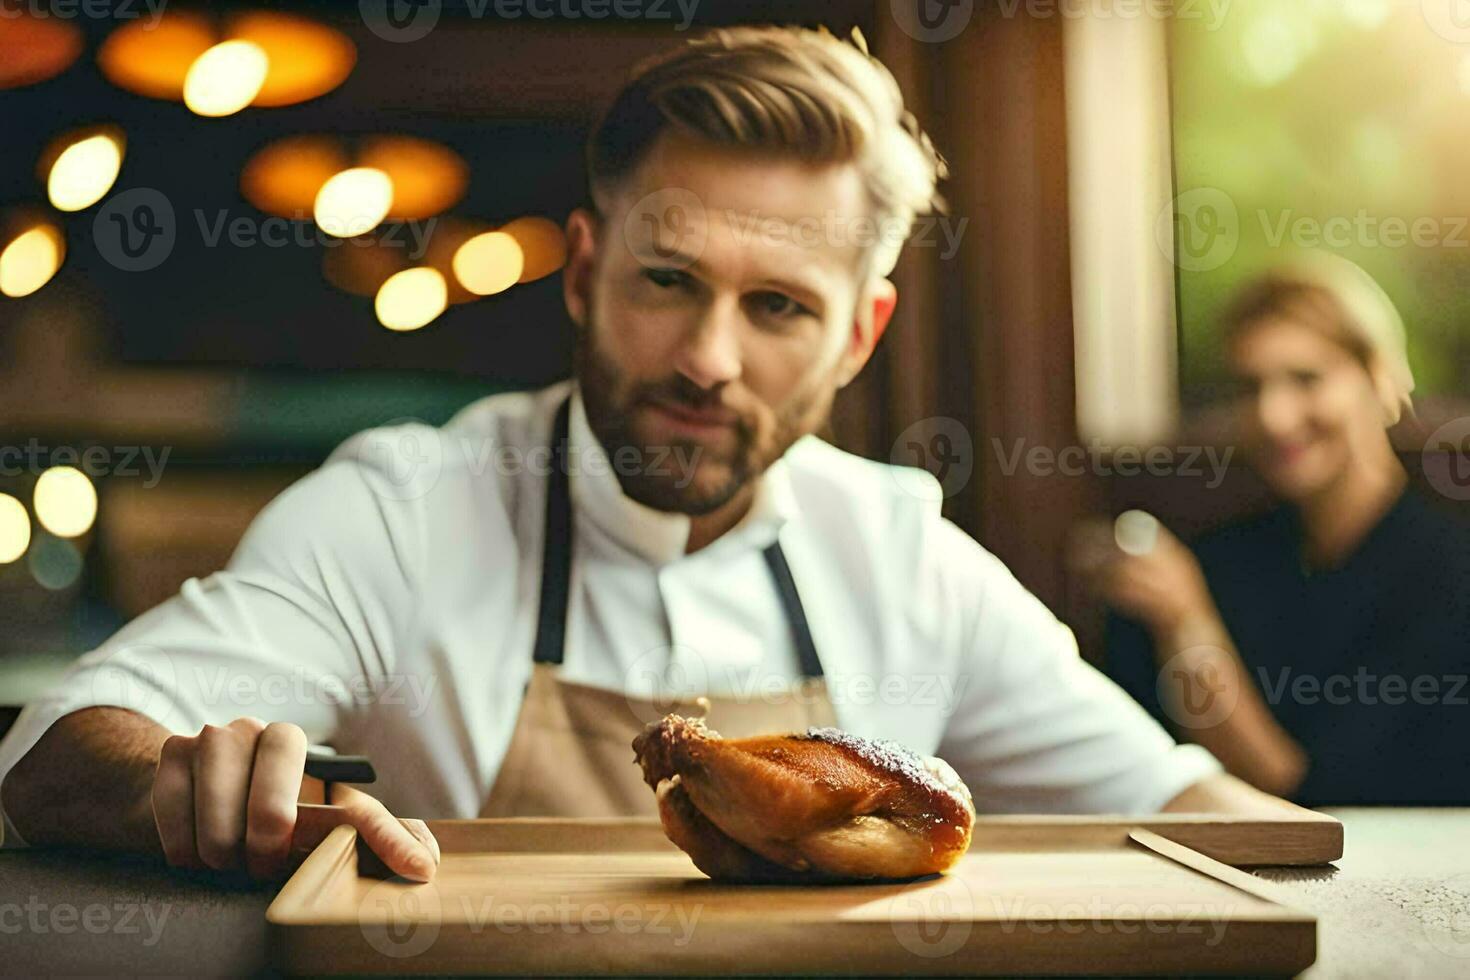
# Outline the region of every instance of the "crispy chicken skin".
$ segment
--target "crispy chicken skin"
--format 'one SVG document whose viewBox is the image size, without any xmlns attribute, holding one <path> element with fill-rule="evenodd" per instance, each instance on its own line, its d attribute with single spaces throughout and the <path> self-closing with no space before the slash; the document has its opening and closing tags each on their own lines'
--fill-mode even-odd
<svg viewBox="0 0 1470 980">
<path fill-rule="evenodd" d="M 969 791 L 945 762 L 919 756 L 893 743 L 869 741 L 833 728 L 810 729 L 807 733 L 725 740 L 697 720 L 670 715 L 641 732 L 633 744 L 645 781 L 655 790 L 665 833 L 710 877 L 772 881 L 865 878 L 911 878 L 944 871 L 953 865 L 968 847 L 975 813 Z"/>
</svg>

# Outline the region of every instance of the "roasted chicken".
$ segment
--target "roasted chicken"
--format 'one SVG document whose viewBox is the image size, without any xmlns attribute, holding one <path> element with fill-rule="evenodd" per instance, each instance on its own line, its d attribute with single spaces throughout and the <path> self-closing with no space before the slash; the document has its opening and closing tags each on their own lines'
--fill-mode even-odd
<svg viewBox="0 0 1470 980">
<path fill-rule="evenodd" d="M 656 793 L 662 825 L 669 839 L 690 855 L 696 866 L 712 878 L 772 881 L 917 877 L 948 870 L 968 848 L 975 812 L 969 791 L 950 766 L 938 759 L 921 757 L 894 743 L 866 739 L 832 728 L 814 728 L 805 733 L 725 740 L 699 720 L 670 715 L 646 728 L 632 743 L 646 782 Z"/>
</svg>

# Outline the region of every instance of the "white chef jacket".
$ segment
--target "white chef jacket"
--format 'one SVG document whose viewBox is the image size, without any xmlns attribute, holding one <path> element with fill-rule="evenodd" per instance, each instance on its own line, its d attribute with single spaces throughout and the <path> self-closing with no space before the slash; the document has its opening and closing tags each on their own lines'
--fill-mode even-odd
<svg viewBox="0 0 1470 980">
<path fill-rule="evenodd" d="M 77 663 L 51 693 L 25 709 L 0 746 L 0 779 L 59 717 L 88 705 L 132 707 L 177 734 L 247 716 L 298 723 L 312 741 L 372 758 L 381 777 L 372 789 L 395 814 L 428 818 L 474 817 L 489 793 L 509 742 L 532 665 L 551 429 L 556 408 L 569 393 L 573 560 L 563 671 L 570 680 L 646 697 L 673 689 L 766 698 L 797 696 L 799 667 L 793 638 L 761 551 L 779 535 L 804 605 L 840 727 L 944 757 L 968 783 L 982 812 L 1151 812 L 1221 766 L 1201 747 L 1177 745 L 1142 709 L 1080 657 L 1073 635 L 994 557 L 940 514 L 941 491 L 927 472 L 864 460 L 809 435 L 762 475 L 750 511 L 730 532 L 694 554 L 685 554 L 689 518 L 644 507 L 623 494 L 610 460 L 591 431 L 573 383 L 536 392 L 495 395 L 471 404 L 441 429 L 411 423 L 361 432 L 261 511 L 223 572 L 185 582 L 179 594 L 143 615 Z M 681 457 L 644 460 L 682 474 Z"/>
</svg>

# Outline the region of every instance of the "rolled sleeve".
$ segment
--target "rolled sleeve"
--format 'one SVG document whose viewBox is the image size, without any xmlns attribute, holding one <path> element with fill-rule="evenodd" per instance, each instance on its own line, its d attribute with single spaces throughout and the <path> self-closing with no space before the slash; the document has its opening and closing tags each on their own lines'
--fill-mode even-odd
<svg viewBox="0 0 1470 980">
<path fill-rule="evenodd" d="M 349 712 L 368 701 L 373 688 L 391 668 L 397 642 L 393 631 L 412 599 L 403 556 L 414 552 L 400 538 L 409 502 L 383 499 L 356 462 L 348 460 L 323 467 L 288 489 L 256 518 L 224 572 L 186 582 L 177 595 L 135 620 L 97 649 L 80 658 L 51 691 L 25 708 L 0 744 L 0 781 L 58 719 L 86 707 L 115 706 L 137 711 L 175 734 L 194 734 L 207 724 L 223 725 L 243 716 L 298 724 L 312 742 L 329 742 Z M 20 843 L 6 818 L 6 845 Z"/>
</svg>

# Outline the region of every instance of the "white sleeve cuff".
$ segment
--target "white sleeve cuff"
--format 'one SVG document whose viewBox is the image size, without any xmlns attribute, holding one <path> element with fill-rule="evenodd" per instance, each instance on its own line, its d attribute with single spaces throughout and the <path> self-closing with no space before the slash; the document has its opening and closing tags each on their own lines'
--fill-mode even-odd
<svg viewBox="0 0 1470 980">
<path fill-rule="evenodd" d="M 1136 795 L 1138 814 L 1151 814 L 1160 812 L 1167 804 L 1181 793 L 1202 780 L 1224 772 L 1223 765 L 1206 749 L 1196 744 L 1179 744 L 1172 748 L 1164 765 L 1159 767 L 1159 775 L 1154 784 Z"/>
</svg>

